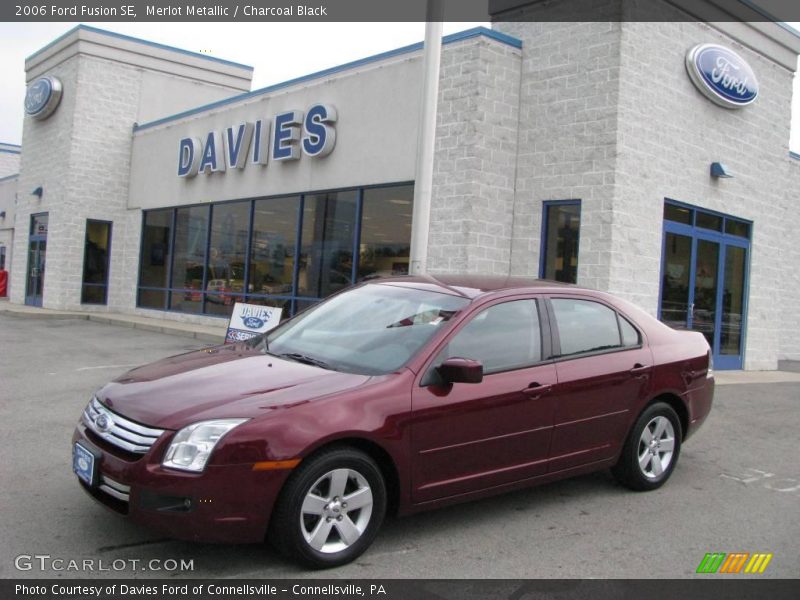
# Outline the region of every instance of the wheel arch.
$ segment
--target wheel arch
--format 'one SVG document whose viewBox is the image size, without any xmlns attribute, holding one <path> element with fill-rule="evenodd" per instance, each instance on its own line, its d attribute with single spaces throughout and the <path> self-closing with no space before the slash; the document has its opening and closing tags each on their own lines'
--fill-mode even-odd
<svg viewBox="0 0 800 600">
<path fill-rule="evenodd" d="M 387 515 L 396 515 L 399 507 L 401 490 L 399 473 L 396 465 L 389 452 L 376 442 L 362 437 L 351 436 L 324 442 L 303 458 L 301 464 L 317 454 L 334 448 L 341 447 L 353 448 L 362 452 L 374 460 L 378 466 L 384 478 L 387 492 Z"/>
<path fill-rule="evenodd" d="M 671 406 L 678 416 L 681 424 L 681 441 L 685 440 L 687 435 L 689 424 L 689 413 L 688 408 L 683 400 L 677 394 L 670 392 L 663 392 L 652 398 L 642 409 L 639 414 L 640 414 L 650 406 L 658 402 L 663 402 Z"/>
</svg>

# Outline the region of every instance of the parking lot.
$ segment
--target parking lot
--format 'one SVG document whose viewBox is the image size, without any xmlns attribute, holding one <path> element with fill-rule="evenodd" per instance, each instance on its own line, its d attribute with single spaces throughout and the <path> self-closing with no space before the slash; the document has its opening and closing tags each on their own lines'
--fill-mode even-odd
<svg viewBox="0 0 800 600">
<path fill-rule="evenodd" d="M 0 540 L 0 577 L 278 577 L 316 576 L 350 578 L 573 578 L 584 577 L 653 578 L 690 578 L 707 552 L 773 553 L 772 559 L 762 577 L 796 578 L 800 568 L 800 463 L 797 459 L 800 424 L 800 383 L 740 384 L 718 386 L 714 409 L 703 429 L 685 445 L 676 471 L 666 487 L 651 493 L 633 493 L 617 485 L 607 472 L 388 522 L 371 549 L 353 564 L 331 571 L 307 574 L 265 546 L 202 545 L 168 540 L 126 521 L 96 504 L 80 489 L 71 470 L 70 438 L 75 423 L 95 388 L 135 365 L 204 346 L 196 340 L 74 319 L 37 319 L 0 314 L 0 416 L 4 445 L 0 467 Z M 52 568 L 87 559 L 94 561 L 90 572 Z M 124 570 L 97 571 L 99 565 L 119 565 L 125 562 Z M 183 560 L 194 569 L 164 569 Z M 51 557 L 19 561 L 20 555 Z M 748 577 L 744 574 L 715 577 Z"/>
</svg>

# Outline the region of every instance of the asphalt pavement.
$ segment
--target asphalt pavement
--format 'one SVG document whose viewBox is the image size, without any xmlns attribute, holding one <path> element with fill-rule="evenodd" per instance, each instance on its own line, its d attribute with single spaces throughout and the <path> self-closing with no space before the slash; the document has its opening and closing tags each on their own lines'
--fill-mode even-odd
<svg viewBox="0 0 800 600">
<path fill-rule="evenodd" d="M 615 483 L 608 473 L 596 474 L 387 522 L 371 549 L 354 563 L 334 570 L 309 573 L 284 560 L 266 545 L 207 545 L 169 540 L 129 522 L 97 505 L 81 490 L 71 470 L 70 435 L 93 390 L 132 366 L 208 345 L 200 340 L 82 320 L 24 318 L 0 313 L 0 421 L 4 446 L 0 468 L 0 577 L 120 577 L 267 578 L 290 577 L 363 578 L 691 578 L 707 552 L 773 553 L 773 557 L 762 577 L 796 578 L 800 573 L 800 465 L 797 459 L 800 424 L 800 382 L 718 385 L 714 408 L 706 424 L 684 447 L 677 469 L 666 486 L 653 493 L 633 493 Z M 701 575 L 701 577 L 749 577 L 741 575 Z"/>
</svg>

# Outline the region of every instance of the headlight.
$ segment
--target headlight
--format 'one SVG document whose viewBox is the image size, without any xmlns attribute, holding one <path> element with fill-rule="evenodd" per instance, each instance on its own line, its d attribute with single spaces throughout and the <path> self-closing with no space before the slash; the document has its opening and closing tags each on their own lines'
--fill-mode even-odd
<svg viewBox="0 0 800 600">
<path fill-rule="evenodd" d="M 249 419 L 221 419 L 198 422 L 185 427 L 178 432 L 173 439 L 162 461 L 162 466 L 186 471 L 199 472 L 203 471 L 213 450 L 222 437 L 235 427 L 247 421 Z"/>
</svg>

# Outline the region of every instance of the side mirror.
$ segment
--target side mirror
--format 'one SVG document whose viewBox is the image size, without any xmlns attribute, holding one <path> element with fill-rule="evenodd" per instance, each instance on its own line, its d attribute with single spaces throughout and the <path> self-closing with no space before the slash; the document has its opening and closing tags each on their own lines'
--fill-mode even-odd
<svg viewBox="0 0 800 600">
<path fill-rule="evenodd" d="M 445 383 L 480 383 L 483 379 L 483 366 L 479 361 L 465 358 L 453 357 L 445 360 L 441 365 L 437 367 L 437 371 Z"/>
</svg>

